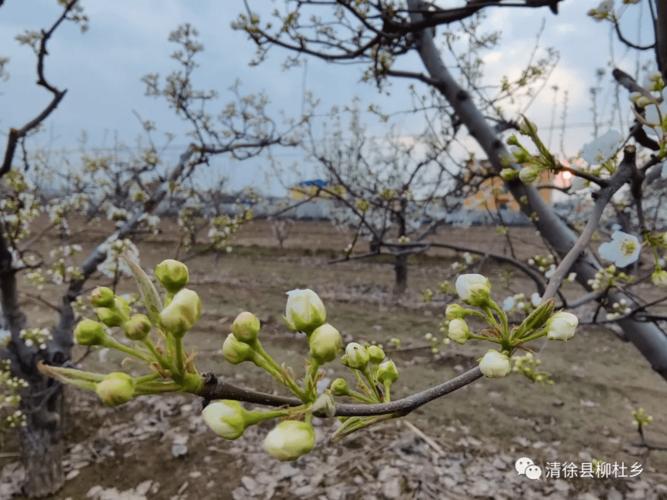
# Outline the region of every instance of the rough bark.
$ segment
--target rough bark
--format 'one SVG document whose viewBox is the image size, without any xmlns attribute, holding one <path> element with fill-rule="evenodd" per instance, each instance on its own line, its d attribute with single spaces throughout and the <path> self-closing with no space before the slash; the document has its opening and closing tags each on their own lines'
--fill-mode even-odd
<svg viewBox="0 0 667 500">
<path fill-rule="evenodd" d="M 430 76 L 429 82 L 444 96 L 462 122 L 483 150 L 494 167 L 499 171 L 511 157 L 503 143 L 477 107 L 469 94 L 461 87 L 442 61 L 441 55 L 434 42 L 432 33 L 427 29 L 417 34 L 417 50 L 422 61 Z M 559 255 L 563 256 L 572 248 L 576 241 L 576 235 L 555 213 L 542 199 L 536 189 L 518 182 L 512 182 L 507 185 L 523 211 L 535 221 L 535 226 Z M 618 321 L 628 340 L 632 342 L 652 366 L 663 378 L 667 379 L 667 337 L 656 323 L 642 322 L 628 318 Z M 572 269 L 577 275 L 577 280 L 583 287 L 588 288 L 588 280 L 593 278 L 600 265 L 590 253 L 586 252 L 577 259 Z M 624 298 L 633 304 L 633 299 L 620 292 L 610 294 L 611 302 Z M 408 0 L 408 6 L 415 11 L 422 3 L 418 0 Z M 412 16 L 420 18 L 421 14 L 413 12 Z"/>
</svg>

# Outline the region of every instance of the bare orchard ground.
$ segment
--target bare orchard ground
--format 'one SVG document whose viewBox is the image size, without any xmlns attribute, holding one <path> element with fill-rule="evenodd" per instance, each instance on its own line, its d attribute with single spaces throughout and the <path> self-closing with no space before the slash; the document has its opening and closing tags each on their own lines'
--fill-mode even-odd
<svg viewBox="0 0 667 500">
<path fill-rule="evenodd" d="M 655 419 L 646 432 L 651 443 L 667 447 L 667 383 L 655 374 L 633 347 L 602 327 L 582 328 L 572 342 L 542 345 L 543 368 L 553 374 L 555 385 L 536 385 L 517 374 L 502 380 L 483 380 L 420 409 L 401 421 L 384 424 L 336 443 L 326 441 L 336 423 L 317 420 L 319 443 L 315 452 L 289 465 L 270 460 L 260 449 L 266 426 L 251 430 L 238 441 L 226 442 L 207 431 L 198 415 L 201 402 L 185 396 L 144 398 L 115 409 L 102 408 L 93 396 L 69 391 L 74 404 L 68 419 L 68 482 L 57 498 L 85 499 L 352 498 L 667 498 L 667 452 L 640 448 L 630 411 L 642 405 Z M 243 309 L 256 312 L 264 322 L 263 341 L 268 350 L 300 371 L 306 348 L 304 339 L 287 332 L 280 322 L 287 289 L 311 286 L 326 302 L 330 321 L 350 339 L 388 344 L 390 338 L 400 338 L 401 348 L 390 353 L 402 373 L 394 391 L 397 398 L 446 379 L 473 365 L 485 349 L 479 346 L 441 346 L 439 354 L 432 354 L 425 333 L 437 335 L 445 301 L 423 304 L 420 291 L 451 276 L 452 253 L 443 252 L 411 261 L 409 293 L 398 302 L 391 298 L 392 270 L 388 262 L 371 261 L 326 265 L 348 242 L 327 223 L 298 223 L 281 252 L 265 222 L 254 222 L 242 232 L 232 253 L 219 258 L 209 255 L 191 260 L 192 286 L 204 297 L 205 315 L 187 339 L 190 349 L 198 352 L 199 369 L 225 375 L 237 383 L 265 390 L 276 389 L 262 372 L 250 366 L 233 367 L 224 362 L 218 350 L 234 316 Z M 512 464 L 523 455 L 538 463 L 607 461 L 642 464 L 644 472 L 634 479 L 550 479 L 534 481 L 518 476 Z M 445 229 L 441 239 L 502 253 L 505 240 L 491 228 Z M 477 265 L 499 285 L 493 293 L 499 298 L 520 291 L 534 291 L 526 280 L 488 261 Z M 164 233 L 141 243 L 142 264 L 149 268 L 163 258 L 173 256 L 177 243 Z M 520 242 L 515 249 L 522 258 L 539 251 L 540 243 L 532 229 L 512 229 Z M 87 355 L 83 367 L 109 371 L 119 366 L 120 358 L 108 353 Z M 35 298 L 24 298 L 32 323 L 48 326 L 53 317 Z M 20 477 L 20 469 L 8 458 L 0 484 L 0 498 Z M 78 236 L 87 248 L 103 233 L 90 229 Z M 30 293 L 51 299 L 50 289 Z M 326 375 L 331 378 L 343 372 L 336 367 Z M 123 282 L 121 288 L 131 292 L 131 283 Z"/>
</svg>

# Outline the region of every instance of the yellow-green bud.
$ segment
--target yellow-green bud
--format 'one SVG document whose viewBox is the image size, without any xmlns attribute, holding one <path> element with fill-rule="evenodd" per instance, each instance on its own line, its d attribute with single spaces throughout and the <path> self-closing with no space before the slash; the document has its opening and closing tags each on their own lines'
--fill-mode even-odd
<svg viewBox="0 0 667 500">
<path fill-rule="evenodd" d="M 350 393 L 350 389 L 346 380 L 342 378 L 337 378 L 331 383 L 330 388 L 332 392 L 336 396 L 345 396 Z"/>
<path fill-rule="evenodd" d="M 378 363 L 382 362 L 385 358 L 385 354 L 382 348 L 376 345 L 371 345 L 366 347 L 369 357 L 369 361 L 373 363 Z"/>
<path fill-rule="evenodd" d="M 445 316 L 447 320 L 462 319 L 466 317 L 470 312 L 460 305 L 458 304 L 449 304 L 446 308 Z"/>
<path fill-rule="evenodd" d="M 74 335 L 76 342 L 80 345 L 90 346 L 102 344 L 106 335 L 104 325 L 96 321 L 88 319 L 84 319 L 78 323 L 74 331 Z"/>
<path fill-rule="evenodd" d="M 657 269 L 651 274 L 651 279 L 652 283 L 656 286 L 663 287 L 667 287 L 667 271 L 661 269 Z"/>
<path fill-rule="evenodd" d="M 135 390 L 134 380 L 127 374 L 120 372 L 114 372 L 109 374 L 100 382 L 96 384 L 96 393 L 103 403 L 108 406 L 116 406 L 125 403 L 133 398 Z"/>
<path fill-rule="evenodd" d="M 165 289 L 171 293 L 176 293 L 188 284 L 189 280 L 189 271 L 186 265 L 176 260 L 170 259 L 166 259 L 157 265 L 154 272 L 156 277 Z"/>
<path fill-rule="evenodd" d="M 378 367 L 377 372 L 377 378 L 380 383 L 392 384 L 398 379 L 399 375 L 397 368 L 393 361 L 388 359 L 381 363 Z"/>
<path fill-rule="evenodd" d="M 267 453 L 277 459 L 283 461 L 287 461 L 294 460 L 311 451 L 315 444 L 315 433 L 311 424 L 305 422 L 293 420 L 286 420 L 281 422 L 272 430 L 267 435 L 263 444 Z"/>
<path fill-rule="evenodd" d="M 291 330 L 303 332 L 309 334 L 317 327 L 325 323 L 326 319 L 326 310 L 323 303 L 317 294 L 309 289 L 297 289 L 287 292 L 288 297 L 286 305 L 285 319 Z"/>
<path fill-rule="evenodd" d="M 519 173 L 519 177 L 521 181 L 525 184 L 530 184 L 536 181 L 540 174 L 540 168 L 534 165 L 523 167 Z"/>
<path fill-rule="evenodd" d="M 522 134 L 531 136 L 536 134 L 538 130 L 536 125 L 532 122 L 526 118 L 524 117 L 523 121 L 520 124 L 519 130 Z"/>
<path fill-rule="evenodd" d="M 90 300 L 91 304 L 95 307 L 113 307 L 115 295 L 112 289 L 105 287 L 97 287 L 91 292 L 90 296 Z"/>
<path fill-rule="evenodd" d="M 251 343 L 255 341 L 260 331 L 260 321 L 255 315 L 249 312 L 241 312 L 235 319 L 232 325 L 232 332 L 239 341 L 247 343 Z"/>
<path fill-rule="evenodd" d="M 134 314 L 128 321 L 123 324 L 123 329 L 127 337 L 131 340 L 140 341 L 145 339 L 151 331 L 152 324 L 147 316 L 143 314 Z"/>
<path fill-rule="evenodd" d="M 94 310 L 99 320 L 107 326 L 110 327 L 121 326 L 125 319 L 115 308 L 101 307 Z"/>
<path fill-rule="evenodd" d="M 201 314 L 201 301 L 197 293 L 192 290 L 184 288 L 177 293 L 169 304 L 160 314 L 160 320 L 164 328 L 177 337 L 181 337 L 194 326 Z"/>
<path fill-rule="evenodd" d="M 328 323 L 325 323 L 314 330 L 309 338 L 310 353 L 311 357 L 321 364 L 329 362 L 334 360 L 342 348 L 342 338 L 338 330 Z"/>
<path fill-rule="evenodd" d="M 520 143 L 516 135 L 512 134 L 507 140 L 506 143 L 511 146 L 520 146 Z"/>
<path fill-rule="evenodd" d="M 363 370 L 369 362 L 369 357 L 368 353 L 364 347 L 357 343 L 351 342 L 346 346 L 345 353 L 342 359 L 343 364 L 351 368 L 356 369 Z"/>
<path fill-rule="evenodd" d="M 202 414 L 204 420 L 210 429 L 218 435 L 225 439 L 232 440 L 236 439 L 242 435 L 247 425 L 246 420 L 246 411 L 238 401 L 228 400 L 218 400 L 210 403 L 203 409 Z"/>
<path fill-rule="evenodd" d="M 501 178 L 505 181 L 512 181 L 517 179 L 519 175 L 519 173 L 516 169 L 512 168 L 505 168 L 501 170 L 500 174 Z"/>
<path fill-rule="evenodd" d="M 468 339 L 470 335 L 470 330 L 465 320 L 459 318 L 455 318 L 450 321 L 448 327 L 448 337 L 452 340 L 460 344 L 464 344 Z"/>
<path fill-rule="evenodd" d="M 233 364 L 238 364 L 245 361 L 251 360 L 253 356 L 253 350 L 249 344 L 239 341 L 231 332 L 225 340 L 223 344 L 222 350 L 224 358 L 229 362 Z"/>
</svg>

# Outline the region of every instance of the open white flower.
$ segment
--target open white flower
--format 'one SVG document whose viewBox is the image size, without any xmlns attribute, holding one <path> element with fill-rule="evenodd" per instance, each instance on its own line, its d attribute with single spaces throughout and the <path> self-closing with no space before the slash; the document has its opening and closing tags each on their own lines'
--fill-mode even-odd
<svg viewBox="0 0 667 500">
<path fill-rule="evenodd" d="M 563 311 L 559 311 L 552 316 L 547 323 L 547 338 L 554 340 L 559 340 L 566 341 L 574 336 L 578 323 L 578 318 L 574 314 Z"/>
<path fill-rule="evenodd" d="M 246 427 L 245 416 L 245 410 L 239 402 L 231 400 L 218 400 L 210 403 L 203 409 L 202 414 L 205 422 L 211 430 L 220 436 L 226 439 L 232 440 L 236 439 L 242 435 Z"/>
<path fill-rule="evenodd" d="M 457 293 L 462 300 L 471 303 L 477 298 L 482 298 L 489 295 L 490 291 L 490 283 L 487 277 L 480 274 L 462 274 L 464 275 L 459 275 L 455 283 L 455 286 Z"/>
<path fill-rule="evenodd" d="M 617 230 L 612 235 L 612 240 L 601 244 L 599 248 L 599 253 L 602 258 L 610 261 L 619 267 L 624 267 L 636 261 L 639 257 L 641 249 L 641 245 L 639 240 L 636 236 Z"/>
<path fill-rule="evenodd" d="M 309 334 L 316 328 L 325 323 L 326 319 L 326 310 L 324 304 L 316 293 L 309 289 L 296 289 L 287 292 L 288 297 L 286 307 L 285 317 L 289 326 L 292 330 L 304 332 Z"/>
<path fill-rule="evenodd" d="M 618 130 L 609 130 L 609 131 L 583 146 L 581 157 L 590 165 L 597 165 L 603 163 L 615 155 L 623 141 L 623 136 Z"/>
<path fill-rule="evenodd" d="M 483 375 L 490 378 L 496 378 L 503 377 L 509 374 L 511 370 L 511 363 L 509 357 L 505 354 L 495 350 L 490 350 L 480 359 L 479 367 Z"/>
</svg>

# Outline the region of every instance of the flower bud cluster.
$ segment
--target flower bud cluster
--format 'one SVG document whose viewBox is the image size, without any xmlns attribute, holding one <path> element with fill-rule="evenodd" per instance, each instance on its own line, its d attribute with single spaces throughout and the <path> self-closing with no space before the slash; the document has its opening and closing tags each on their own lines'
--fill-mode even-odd
<svg viewBox="0 0 667 500">
<path fill-rule="evenodd" d="M 163 306 L 163 300 L 150 279 L 132 259 L 126 255 L 124 264 L 134 276 L 142 296 L 146 313 L 134 312 L 135 301 L 130 302 L 107 287 L 98 287 L 91 292 L 89 299 L 98 320 L 84 318 L 74 328 L 74 338 L 79 345 L 105 347 L 119 351 L 146 364 L 153 374 L 136 378 L 121 372 L 112 373 L 105 376 L 79 371 L 49 367 L 50 373 L 62 380 L 96 392 L 104 404 L 115 406 L 127 402 L 136 395 L 178 390 L 193 391 L 202 384 L 201 379 L 183 350 L 182 337 L 195 325 L 201 314 L 201 302 L 197 293 L 185 287 L 189 280 L 189 271 L 183 263 L 172 260 L 163 261 L 155 268 L 155 276 L 166 292 L 164 299 L 167 305 Z M 127 340 L 122 342 L 112 336 L 113 328 L 121 330 Z M 155 330 L 159 335 L 150 335 Z"/>
<path fill-rule="evenodd" d="M 545 336 L 549 339 L 565 341 L 573 337 L 578 323 L 577 317 L 571 313 L 563 311 L 554 312 L 554 300 L 542 301 L 537 293 L 528 304 L 523 295 L 506 298 L 502 308 L 491 297 L 491 284 L 485 276 L 477 274 L 463 274 L 456 279 L 456 287 L 459 297 L 468 307 L 457 304 L 448 304 L 445 313 L 445 327 L 448 338 L 461 345 L 471 340 L 480 340 L 498 344 L 500 349 L 489 349 L 480 360 L 479 367 L 483 375 L 493 378 L 507 376 L 512 370 L 511 355 L 515 349 L 525 343 Z M 522 322 L 515 326 L 511 326 L 507 314 L 508 310 L 520 312 L 524 315 Z M 518 370 L 525 374 L 533 373 L 535 378 L 543 378 L 525 361 Z M 468 321 L 471 317 L 481 321 L 486 325 L 479 331 L 474 331 Z"/>
</svg>

